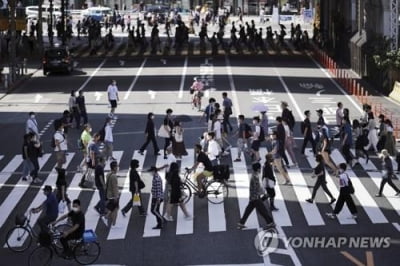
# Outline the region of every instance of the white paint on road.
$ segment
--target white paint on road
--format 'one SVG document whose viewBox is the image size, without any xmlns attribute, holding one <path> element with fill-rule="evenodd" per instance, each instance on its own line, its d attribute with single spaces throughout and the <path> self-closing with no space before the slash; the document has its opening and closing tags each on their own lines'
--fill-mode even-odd
<svg viewBox="0 0 400 266">
<path fill-rule="evenodd" d="M 184 64 L 182 71 L 182 73 L 180 85 L 178 96 L 179 99 L 182 99 L 183 97 L 183 91 L 185 82 L 185 78 L 187 73 L 188 57 L 186 55 L 185 59 Z"/>
<path fill-rule="evenodd" d="M 39 103 L 40 101 L 43 97 L 41 94 L 36 94 L 35 99 L 34 103 L 35 101 L 35 103 Z"/>
<path fill-rule="evenodd" d="M 107 60 L 107 58 L 103 60 L 100 64 L 93 72 L 88 78 L 79 88 L 76 92 L 78 92 L 84 89 L 91 80 L 103 66 Z"/>
<path fill-rule="evenodd" d="M 104 94 L 97 91 L 94 93 L 94 94 L 96 101 L 99 101 L 103 95 Z"/>
<path fill-rule="evenodd" d="M 132 90 L 141 74 L 141 72 L 142 72 L 145 65 L 147 61 L 147 58 L 145 58 L 142 63 L 138 70 L 134 79 L 130 85 L 128 89 L 125 94 L 124 99 L 125 100 L 127 100 L 129 97 Z"/>
</svg>

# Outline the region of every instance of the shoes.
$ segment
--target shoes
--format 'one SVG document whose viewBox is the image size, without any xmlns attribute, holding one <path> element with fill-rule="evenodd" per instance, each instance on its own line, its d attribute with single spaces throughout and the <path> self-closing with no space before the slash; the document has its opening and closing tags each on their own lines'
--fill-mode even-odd
<svg viewBox="0 0 400 266">
<path fill-rule="evenodd" d="M 333 220 L 336 219 L 336 214 L 332 213 L 326 213 L 327 217 Z"/>
<path fill-rule="evenodd" d="M 190 216 L 186 216 L 183 218 L 187 221 L 189 221 L 193 220 L 193 217 L 189 215 Z"/>
<path fill-rule="evenodd" d="M 247 227 L 243 224 L 240 223 L 240 221 L 237 225 L 237 229 L 241 230 Z"/>
<path fill-rule="evenodd" d="M 24 181 L 28 181 L 27 177 L 25 176 L 23 176 L 22 179 Z"/>
<path fill-rule="evenodd" d="M 233 161 L 236 162 L 241 162 L 241 159 L 239 158 L 237 158 Z"/>
<path fill-rule="evenodd" d="M 329 204 L 333 204 L 336 200 L 337 199 L 333 198 L 331 199 Z"/>
<path fill-rule="evenodd" d="M 170 216 L 164 215 L 163 217 L 166 221 L 171 222 L 175 221 L 174 220 L 172 216 Z"/>
<path fill-rule="evenodd" d="M 158 225 L 154 227 L 151 229 L 157 230 L 161 230 L 162 228 L 162 226 L 160 225 Z"/>
<path fill-rule="evenodd" d="M 376 194 L 375 193 L 375 197 L 382 197 L 382 194 L 378 194 L 380 193 Z"/>
<path fill-rule="evenodd" d="M 290 185 L 292 183 L 288 180 L 284 182 L 283 185 Z"/>
<path fill-rule="evenodd" d="M 37 184 L 43 182 L 41 179 L 37 178 L 36 177 L 33 181 L 34 184 Z"/>
<path fill-rule="evenodd" d="M 126 216 L 126 212 L 122 210 L 121 209 L 121 213 L 125 218 Z"/>
<path fill-rule="evenodd" d="M 279 209 L 273 206 L 271 206 L 271 211 L 278 211 Z"/>
<path fill-rule="evenodd" d="M 307 202 L 312 203 L 313 203 L 313 199 L 309 198 L 311 199 L 306 199 Z"/>
</svg>

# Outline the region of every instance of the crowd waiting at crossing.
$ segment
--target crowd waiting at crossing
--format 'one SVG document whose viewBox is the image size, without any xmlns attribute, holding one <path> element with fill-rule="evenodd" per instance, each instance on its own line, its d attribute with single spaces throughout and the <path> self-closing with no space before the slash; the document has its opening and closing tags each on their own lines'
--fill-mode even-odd
<svg viewBox="0 0 400 266">
<path fill-rule="evenodd" d="M 282 114 L 270 122 L 266 110 L 251 118 L 251 125 L 243 114 L 239 114 L 237 127 L 231 125 L 231 117 L 235 108 L 227 92 L 221 92 L 221 99 L 209 98 L 207 105 L 202 108 L 201 100 L 195 102 L 193 107 L 203 112 L 199 122 L 206 122 L 207 128 L 195 148 L 195 163 L 191 169 L 202 167 L 193 177 L 198 186 L 199 196 L 204 195 L 204 180 L 213 176 L 213 168 L 221 164 L 223 157 L 231 155 L 233 164 L 245 161 L 251 164 L 250 192 L 249 203 L 238 224 L 239 229 L 245 228 L 246 219 L 255 208 L 265 220 L 268 226 L 276 226 L 270 211 L 279 211 L 274 203 L 275 187 L 278 182 L 282 185 L 292 185 L 287 169 L 300 167 L 293 149 L 300 148 L 300 155 L 305 156 L 305 148 L 310 147 L 316 161 L 312 176 L 317 179 L 310 198 L 306 201 L 313 205 L 317 191 L 321 187 L 330 198 L 329 204 L 337 203 L 332 213 L 326 213 L 333 220 L 346 203 L 349 208 L 353 218 L 357 218 L 357 210 L 352 197 L 354 190 L 347 169 L 357 167 L 362 157 L 368 162 L 373 154 L 378 155 L 382 163 L 382 182 L 376 197 L 383 197 L 383 187 L 388 183 L 394 190 L 396 195 L 400 197 L 400 191 L 393 181 L 396 177 L 393 165 L 392 159 L 396 160 L 399 168 L 400 164 L 391 121 L 382 114 L 376 119 L 369 105 L 363 105 L 364 114 L 361 119 L 354 118 L 340 101 L 337 105 L 335 127 L 328 127 L 322 110 L 304 110 L 305 120 L 297 123 L 287 102 L 281 102 Z M 120 204 L 126 205 L 119 211 L 124 217 L 132 208 L 137 206 L 140 216 L 147 216 L 142 202 L 141 192 L 145 185 L 138 170 L 139 164 L 138 160 L 131 160 L 129 177 L 130 183 L 129 189 L 133 199 L 128 202 L 119 202 L 121 193 L 118 186 L 117 175 L 119 170 L 117 161 L 113 156 L 113 128 L 117 120 L 116 112 L 119 102 L 117 81 L 113 80 L 107 89 L 111 111 L 105 119 L 104 126 L 94 133 L 88 119 L 83 91 L 76 92 L 72 91 L 68 102 L 69 110 L 65 110 L 60 118 L 55 120 L 51 145 L 57 160 L 57 180 L 55 184 L 55 200 L 46 200 L 45 208 L 64 202 L 71 211 L 71 202 L 68 198 L 68 185 L 65 166 L 67 153 L 74 150 L 74 142 L 69 135 L 69 130 L 74 128 L 82 132 L 77 142 L 84 159 L 77 169 L 82 172 L 80 187 L 96 188 L 100 199 L 94 208 L 108 227 L 115 226 Z M 154 157 L 163 156 L 165 165 L 153 165 L 150 170 L 152 176 L 151 201 L 151 212 L 156 218 L 155 230 L 161 230 L 167 222 L 173 221 L 172 206 L 179 206 L 188 220 L 193 219 L 182 200 L 180 162 L 184 156 L 188 155 L 185 145 L 185 131 L 182 122 L 177 119 L 172 109 L 168 107 L 158 131 L 155 122 L 155 113 L 148 113 L 144 132 L 146 139 L 138 150 L 142 156 L 151 141 Z M 31 112 L 26 122 L 26 133 L 23 140 L 23 180 L 39 184 L 43 182 L 39 175 L 38 159 L 43 153 L 41 136 L 35 113 Z M 325 184 L 327 171 L 338 178 L 340 190 L 339 195 L 333 195 Z M 346 162 L 336 165 L 331 158 L 331 152 L 335 147 L 339 149 Z M 294 140 L 294 129 L 299 127 L 304 141 L 299 147 Z M 195 80 L 192 86 L 194 97 L 198 97 L 202 90 Z M 42 228 L 55 220 L 57 215 L 42 219 Z M 236 138 L 237 154 L 231 154 L 232 142 Z M 260 147 L 265 147 L 268 152 L 264 159 L 260 156 Z M 160 171 L 166 171 L 166 182 L 160 178 Z M 111 171 L 106 175 L 104 169 L 108 163 Z M 159 148 L 158 140 L 163 139 L 163 150 Z M 164 210 L 159 209 L 164 201 Z M 53 189 L 46 186 L 47 192 Z M 49 198 L 51 193 L 45 194 Z"/>
</svg>

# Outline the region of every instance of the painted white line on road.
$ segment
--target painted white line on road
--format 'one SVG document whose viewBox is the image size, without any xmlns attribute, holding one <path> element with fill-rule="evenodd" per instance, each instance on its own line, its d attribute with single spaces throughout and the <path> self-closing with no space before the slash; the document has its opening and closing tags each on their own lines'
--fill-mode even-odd
<svg viewBox="0 0 400 266">
<path fill-rule="evenodd" d="M 241 114 L 238 97 L 236 91 L 235 85 L 234 83 L 232 69 L 230 61 L 228 56 L 226 54 L 225 58 L 226 64 L 226 70 L 229 80 L 231 91 L 233 103 L 233 107 L 232 109 L 233 113 L 235 113 L 237 114 L 233 116 L 237 118 L 238 115 Z"/>
<path fill-rule="evenodd" d="M 100 70 L 107 60 L 107 58 L 105 58 L 95 70 L 89 77 L 79 88 L 76 92 L 78 92 L 84 89 L 86 86 L 90 81 L 97 73 Z"/>
<path fill-rule="evenodd" d="M 376 203 L 355 173 L 350 169 L 348 169 L 347 172 L 351 180 L 355 190 L 354 196 L 356 197 L 370 219 L 373 224 L 380 223 L 388 223 L 388 221 Z M 339 165 L 341 163 L 345 163 L 345 160 L 339 150 L 334 149 L 331 154 L 331 158 L 336 165 Z"/>
<path fill-rule="evenodd" d="M 181 99 L 183 98 L 183 92 L 185 81 L 185 79 L 187 71 L 188 58 L 186 55 L 185 59 L 184 64 L 182 71 L 182 75 L 181 78 L 180 87 L 178 95 L 178 98 Z"/>
<path fill-rule="evenodd" d="M 28 190 L 30 184 L 27 181 L 23 181 L 21 177 L 16 185 L 15 185 L 10 193 L 4 201 L 0 207 L 0 214 L 1 212 L 0 221 L 0 228 L 2 227 L 4 223 L 9 217 L 9 216 L 21 199 L 26 191 Z M 41 169 L 48 160 L 50 158 L 51 154 L 45 154 L 40 158 L 39 159 L 39 170 Z"/>
<path fill-rule="evenodd" d="M 348 205 L 345 205 L 342 210 L 337 216 L 337 218 L 340 224 L 357 224 L 356 220 L 347 218 L 351 216 L 351 214 L 347 206 Z M 333 196 L 338 195 L 339 195 L 339 191 L 333 180 L 333 178 L 329 175 L 327 171 L 326 172 L 326 178 L 327 186 L 330 192 L 331 192 Z M 306 149 L 305 154 L 307 156 L 307 160 L 311 167 L 315 168 L 317 164 L 315 160 L 311 149 Z M 325 196 L 326 195 L 328 199 L 329 197 L 325 192 Z M 331 205 L 334 210 L 334 206 L 332 203 Z M 321 186 L 319 190 L 323 191 Z M 316 177 L 315 180 L 317 179 Z"/>
<path fill-rule="evenodd" d="M 398 223 L 394 223 L 396 222 L 392 223 L 395 228 L 400 232 L 400 224 Z"/>
<path fill-rule="evenodd" d="M 26 213 L 33 208 L 35 208 L 41 205 L 45 199 L 45 197 L 42 192 L 42 191 L 39 190 L 35 197 L 28 208 L 24 213 Z M 56 182 L 57 178 L 57 172 L 55 169 L 56 165 L 55 164 L 52 171 L 42 185 L 42 187 L 48 185 L 53 187 Z M 23 236 L 19 241 L 16 239 L 20 237 L 18 235 L 17 237 L 17 232 L 13 231 L 15 232 L 9 238 L 11 246 L 19 247 L 23 245 L 27 237 L 28 236 Z M 31 217 L 30 224 L 33 228 L 34 227 L 42 211 L 41 212 L 34 214 L 33 213 Z M 74 153 L 69 153 L 66 157 L 66 162 L 64 165 L 65 169 L 67 168 L 71 161 L 74 155 Z"/>
<path fill-rule="evenodd" d="M 234 158 L 235 157 L 231 156 L 233 168 L 233 175 L 235 183 L 237 197 L 239 208 L 240 213 L 240 217 L 242 217 L 249 202 L 249 180 L 250 180 L 245 160 L 243 160 L 240 162 L 234 162 Z M 246 222 L 246 227 L 249 229 L 257 229 L 259 226 L 259 224 L 256 213 L 257 212 L 253 211 L 248 218 Z M 238 153 L 238 148 L 231 148 L 231 154 L 233 155 Z"/>
<path fill-rule="evenodd" d="M 125 94 L 124 99 L 125 100 L 127 100 L 128 99 L 131 92 L 137 81 L 139 77 L 140 76 L 145 64 L 146 64 L 147 60 L 147 58 L 145 58 L 142 63 L 136 74 L 135 78 L 134 79 L 130 85 L 128 89 Z"/>
<path fill-rule="evenodd" d="M 93 229 L 91 230 L 96 231 L 96 228 L 100 217 L 99 214 L 94 208 L 99 201 L 100 199 L 98 190 L 97 190 L 92 194 L 92 198 L 86 211 L 85 216 L 85 227 L 88 231 L 88 229 Z M 113 157 L 117 159 L 118 165 L 123 155 L 123 151 L 113 151 Z M 106 177 L 107 174 L 106 172 L 110 171 L 110 164 L 106 162 L 104 169 L 104 173 Z"/>
<path fill-rule="evenodd" d="M 276 180 L 275 191 L 276 195 L 274 201 L 275 207 L 279 209 L 280 210 L 272 212 L 273 217 L 276 224 L 280 226 L 292 226 L 292 222 L 285 204 L 285 201 L 281 189 L 280 191 L 280 187 L 278 184 L 278 180 Z M 260 148 L 260 157 L 264 160 L 267 153 L 267 149 L 265 148 Z M 276 172 L 275 174 L 274 172 L 275 176 L 276 178 Z"/>
<path fill-rule="evenodd" d="M 368 175 L 372 180 L 375 184 L 377 188 L 375 193 L 378 193 L 382 179 L 383 179 L 382 174 L 375 166 L 370 160 L 367 165 L 366 163 L 365 165 L 366 160 L 362 158 L 359 158 L 360 165 L 362 166 Z M 392 206 L 395 211 L 400 215 L 400 197 L 394 195 L 395 191 L 387 184 L 386 184 L 383 191 L 383 197 L 387 199 Z M 355 152 L 353 148 L 351 151 L 354 157 Z M 388 196 L 391 195 L 392 193 L 392 196 Z"/>
<path fill-rule="evenodd" d="M 307 54 L 309 57 L 320 70 L 328 77 L 335 86 L 335 87 L 341 91 L 341 92 L 353 105 L 360 113 L 363 113 L 363 111 L 359 104 L 357 104 L 351 96 L 346 92 L 344 90 L 334 79 L 329 72 L 325 69 L 311 56 L 309 52 L 307 52 Z"/>
<path fill-rule="evenodd" d="M 189 234 L 193 234 L 194 212 L 194 195 L 192 195 L 190 199 L 186 204 L 186 208 L 189 214 L 192 215 L 193 219 L 191 220 L 185 220 L 184 218 L 184 214 L 180 207 L 179 206 L 177 211 L 176 228 L 176 234 L 178 235 Z M 181 173 L 187 166 L 187 168 L 191 168 L 193 166 L 194 162 L 194 149 L 187 149 L 188 155 L 183 157 L 181 163 Z M 183 177 L 181 174 L 181 178 Z"/>
<path fill-rule="evenodd" d="M 219 204 L 214 204 L 209 201 L 207 201 L 208 205 L 208 212 L 209 228 L 209 232 L 219 232 L 226 231 L 226 218 L 225 214 L 224 203 L 223 202 Z M 213 197 L 215 197 L 212 195 L 208 195 L 208 198 Z M 205 199 L 204 197 L 203 202 Z"/>
<path fill-rule="evenodd" d="M 128 216 L 124 218 L 122 214 L 118 214 L 116 221 L 116 225 L 111 228 L 108 235 L 107 240 L 124 239 L 126 235 L 130 218 L 132 217 L 132 212 L 130 212 L 125 215 Z M 130 171 L 128 171 L 126 175 L 123 187 L 121 193 L 119 203 L 120 201 L 120 209 L 122 209 L 128 201 L 133 201 L 129 187 L 130 189 Z M 146 154 L 146 151 L 144 151 L 144 155 L 139 154 L 139 150 L 135 150 L 134 155 L 132 159 L 135 159 L 139 161 L 139 169 L 142 169 L 143 167 Z M 131 210 L 133 211 L 133 208 L 137 208 L 136 206 L 132 206 Z M 142 172 L 138 172 L 140 177 L 141 173 Z"/>
<path fill-rule="evenodd" d="M 1 172 L 0 175 L 0 182 L 3 184 L 7 182 L 7 181 L 21 164 L 23 162 L 22 155 L 16 155 L 7 165 Z M 1 184 L 0 187 L 1 189 Z"/>
</svg>

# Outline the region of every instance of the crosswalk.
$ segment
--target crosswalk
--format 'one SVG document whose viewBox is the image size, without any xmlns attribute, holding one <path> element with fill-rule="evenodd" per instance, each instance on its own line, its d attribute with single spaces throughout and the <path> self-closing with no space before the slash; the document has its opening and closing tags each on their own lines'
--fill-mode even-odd
<svg viewBox="0 0 400 266">
<path fill-rule="evenodd" d="M 175 235 L 195 235 L 197 231 L 213 233 L 233 230 L 235 224 L 243 214 L 248 202 L 249 192 L 249 180 L 251 173 L 250 166 L 244 161 L 235 163 L 232 156 L 229 160 L 231 170 L 230 189 L 229 195 L 223 204 L 213 204 L 205 199 L 201 199 L 193 196 L 186 206 L 189 213 L 194 216 L 194 220 L 186 220 L 183 213 L 179 208 L 174 214 L 174 222 L 167 222 L 176 225 L 173 230 Z M 328 205 L 329 197 L 320 190 L 314 204 L 310 204 L 305 200 L 311 197 L 312 187 L 315 181 L 310 178 L 311 173 L 310 169 L 316 165 L 315 161 L 310 150 L 306 150 L 306 161 L 298 168 L 289 168 L 288 172 L 293 185 L 289 186 L 281 185 L 282 177 L 276 172 L 277 179 L 275 205 L 280 210 L 273 213 L 276 224 L 282 227 L 294 227 L 299 224 L 312 227 L 319 226 L 325 226 L 330 224 L 324 213 L 332 210 L 333 206 Z M 144 198 L 143 203 L 148 215 L 135 224 L 141 224 L 141 228 L 132 228 L 132 220 L 136 213 L 128 212 L 125 217 L 119 213 L 117 218 L 116 225 L 110 228 L 101 225 L 100 218 L 94 207 L 100 199 L 97 191 L 82 189 L 78 186 L 82 173 L 75 173 L 69 182 L 68 194 L 71 199 L 79 198 L 84 199 L 87 204 L 84 208 L 86 220 L 86 228 L 95 230 L 99 235 L 104 235 L 107 240 L 125 239 L 130 230 L 140 230 L 143 238 L 160 237 L 164 234 L 162 230 L 152 230 L 157 221 L 150 211 L 151 199 L 150 193 L 151 187 L 151 177 L 149 173 L 142 171 L 150 167 L 148 157 L 153 155 L 146 154 L 142 155 L 136 150 L 131 155 L 123 151 L 114 151 L 113 155 L 119 163 L 123 158 L 137 159 L 139 163 L 139 172 L 142 176 L 146 186 L 143 191 Z M 387 203 L 400 217 L 400 197 L 394 196 L 395 192 L 388 186 L 384 188 L 384 198 L 375 198 L 381 179 L 380 167 L 379 162 L 373 161 L 366 162 L 360 158 L 360 166 L 363 171 L 348 171 L 356 191 L 355 196 L 358 211 L 364 213 L 370 223 L 375 224 L 396 223 L 387 218 Z M 17 170 L 21 169 L 23 160 L 20 154 L 13 157 L 0 156 L 0 160 L 9 160 L 0 171 L 0 192 L 2 196 L 0 203 L 0 229 L 6 233 L 11 227 L 16 213 L 25 213 L 32 208 L 40 205 L 45 199 L 43 193 L 36 189 L 36 194 L 27 192 L 32 188 L 26 182 L 19 180 L 12 184 L 10 180 L 16 180 Z M 129 171 L 122 171 L 127 173 L 119 177 L 119 182 L 121 194 L 120 201 L 121 209 L 132 197 L 129 188 Z M 359 220 L 349 219 L 351 213 L 345 206 L 343 210 L 338 216 L 338 224 L 342 226 L 358 224 Z M 247 223 L 248 229 L 257 229 L 263 226 L 264 222 L 253 212 L 248 219 Z M 334 197 L 338 196 L 339 190 L 337 178 L 327 174 L 327 184 Z M 188 156 L 184 157 L 181 162 L 182 169 L 193 166 L 194 160 L 194 149 L 188 149 Z M 54 185 L 57 175 L 54 166 L 45 179 L 43 185 Z M 54 154 L 44 154 L 39 162 L 41 171 L 47 166 Z M 337 164 L 345 161 L 342 154 L 336 149 L 331 154 L 333 161 Z M 66 165 L 67 169 L 77 169 L 71 162 L 77 154 L 68 153 Z M 159 155 L 156 159 L 156 167 L 165 166 L 165 160 Z M 39 218 L 39 214 L 32 214 L 30 225 L 34 226 Z M 21 200 L 31 197 L 28 202 L 29 207 L 21 207 Z M 11 234 L 11 244 L 20 245 L 21 241 L 12 241 L 16 236 Z M 267 151 L 264 147 L 260 151 L 261 158 L 265 158 Z M 235 212 L 236 221 L 228 221 L 228 217 L 233 217 L 231 212 Z M 163 169 L 160 173 L 165 185 L 165 173 Z M 237 154 L 237 148 L 231 148 L 232 155 Z M 374 187 L 367 186 L 365 182 L 374 184 Z M 106 172 L 110 170 L 106 165 Z M 197 223 L 198 218 L 202 223 Z M 303 214 L 298 216 L 299 211 Z"/>
</svg>

